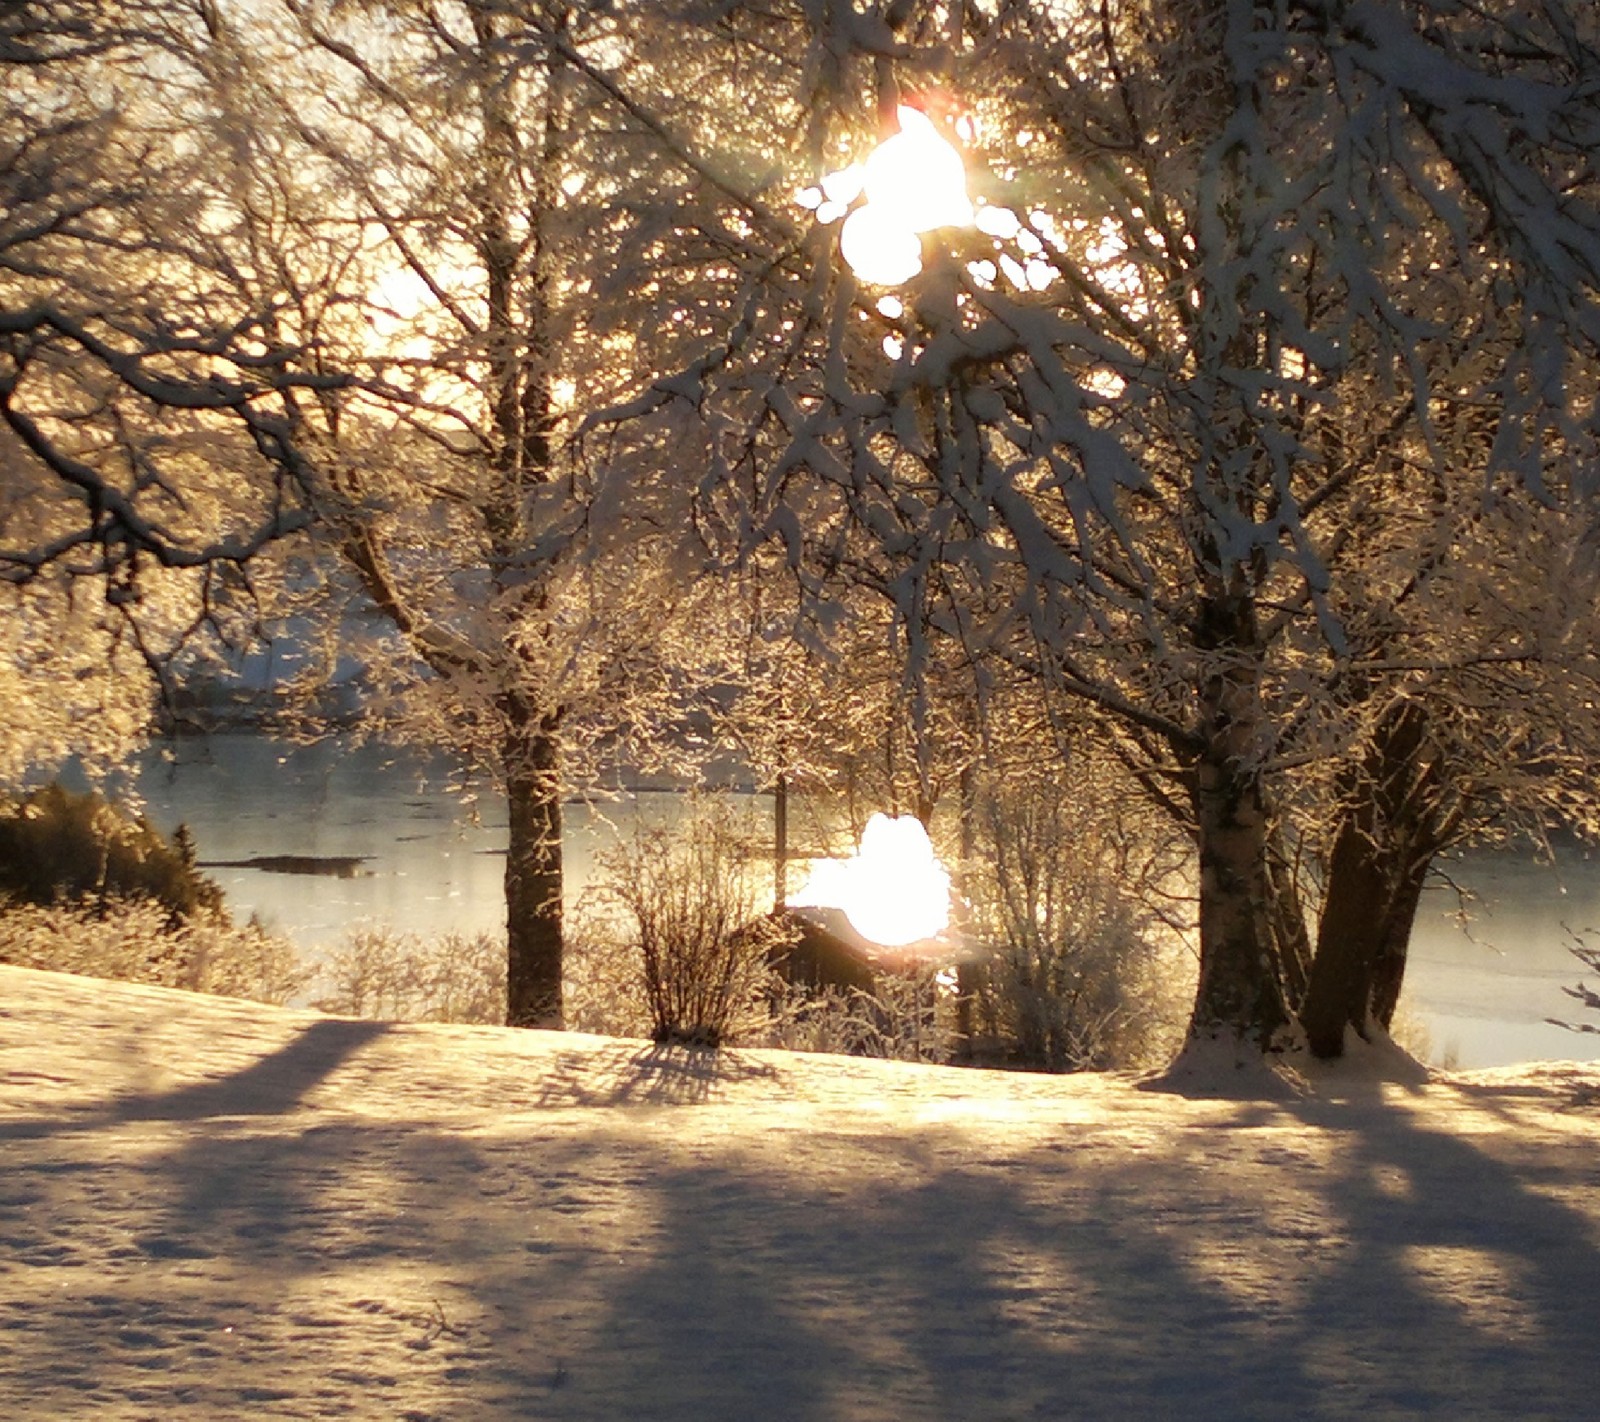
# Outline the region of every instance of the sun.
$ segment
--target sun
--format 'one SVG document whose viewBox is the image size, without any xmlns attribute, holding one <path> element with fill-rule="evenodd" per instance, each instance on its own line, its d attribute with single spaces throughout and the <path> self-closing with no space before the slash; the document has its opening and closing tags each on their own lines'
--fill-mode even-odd
<svg viewBox="0 0 1600 1422">
<path fill-rule="evenodd" d="M 839 235 L 840 256 L 860 282 L 879 287 L 900 287 L 923 271 L 923 235 L 944 228 L 974 228 L 993 242 L 995 258 L 967 261 L 966 271 L 977 286 L 992 290 L 1002 277 L 1009 288 L 1022 293 L 1045 291 L 1059 274 L 1046 242 L 1058 237 L 1047 214 L 1033 210 L 1024 218 L 1010 208 L 990 204 L 975 206 L 969 195 L 964 157 L 922 110 L 902 104 L 897 110 L 899 129 L 859 162 L 825 175 L 818 184 L 799 190 L 794 200 L 825 226 L 844 218 Z M 899 359 L 904 343 L 893 334 L 885 337 L 884 349 L 891 359 Z M 971 139 L 971 126 L 964 119 L 956 126 L 963 139 Z"/>
<path fill-rule="evenodd" d="M 922 268 L 920 235 L 942 227 L 971 225 L 974 218 L 962 156 L 921 110 L 903 105 L 897 109 L 899 130 L 877 146 L 864 162 L 825 176 L 819 186 L 800 194 L 801 203 L 814 209 L 820 222 L 836 220 L 858 196 L 866 199 L 846 216 L 840 234 L 840 254 L 859 279 L 873 285 L 897 286 L 914 277 Z"/>
<path fill-rule="evenodd" d="M 974 221 L 974 211 L 967 194 L 967 176 L 961 154 L 942 136 L 930 118 L 920 110 L 902 105 L 897 110 L 900 131 L 883 141 L 866 159 L 862 184 L 868 204 L 891 216 L 897 223 L 918 234 L 947 226 L 968 226 Z"/>
</svg>

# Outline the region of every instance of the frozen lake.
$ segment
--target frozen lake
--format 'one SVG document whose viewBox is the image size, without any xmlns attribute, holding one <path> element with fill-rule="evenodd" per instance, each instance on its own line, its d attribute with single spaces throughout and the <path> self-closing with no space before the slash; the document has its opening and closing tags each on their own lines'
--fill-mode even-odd
<svg viewBox="0 0 1600 1422">
<path fill-rule="evenodd" d="M 487 783 L 481 803 L 452 783 L 450 762 L 374 743 L 351 748 L 334 739 L 300 747 L 242 732 L 184 740 L 144 756 L 136 783 L 152 819 L 167 834 L 182 820 L 194 831 L 201 863 L 286 855 L 365 860 L 353 877 L 280 873 L 245 867 L 208 867 L 238 918 L 255 912 L 312 956 L 337 942 L 350 926 L 379 922 L 419 934 L 504 930 L 503 880 L 506 820 L 503 802 Z M 589 804 L 569 803 L 565 810 L 565 896 L 569 906 L 589 882 L 597 850 L 646 821 L 668 816 L 682 796 L 670 791 L 644 791 Z"/>
<path fill-rule="evenodd" d="M 180 819 L 194 830 L 202 860 L 242 860 L 268 855 L 361 856 L 364 873 L 348 878 L 283 874 L 247 868 L 210 869 L 239 917 L 255 911 L 313 956 L 356 924 L 382 922 L 427 935 L 451 929 L 501 931 L 504 809 L 487 786 L 476 818 L 471 804 L 449 791 L 449 763 L 373 745 L 350 749 L 334 741 L 299 748 L 250 734 L 221 734 L 176 744 L 174 761 L 148 756 L 138 785 L 158 826 L 169 833 Z M 1442 886 L 1426 894 L 1415 933 L 1404 1003 L 1431 1036 L 1434 1060 L 1474 1068 L 1542 1059 L 1600 1059 L 1600 1036 L 1569 1032 L 1544 1021 L 1581 1012 L 1561 991 L 1581 974 L 1568 949 L 1570 930 L 1600 928 L 1600 862 L 1568 850 L 1552 866 L 1509 855 L 1472 855 L 1451 867 L 1452 878 L 1479 897 L 1469 925 L 1458 923 L 1456 895 Z M 599 805 L 567 805 L 567 898 L 576 898 L 592 875 L 595 853 L 620 829 L 627 833 L 643 818 L 668 816 L 679 797 L 671 792 L 646 792 Z"/>
<path fill-rule="evenodd" d="M 1446 866 L 1451 878 L 1475 897 L 1468 923 L 1460 922 L 1458 895 L 1443 885 L 1426 892 L 1413 934 L 1404 1001 L 1428 1029 L 1436 1061 L 1456 1060 L 1462 1068 L 1508 1065 L 1543 1059 L 1600 1060 L 1600 1035 L 1575 1033 L 1549 1024 L 1545 1019 L 1587 1020 L 1600 1028 L 1600 1015 L 1588 1014 L 1561 990 L 1583 975 L 1582 966 L 1569 950 L 1575 934 L 1600 930 L 1600 860 L 1576 848 L 1560 849 L 1554 864 L 1539 864 L 1526 855 L 1471 853 Z"/>
</svg>

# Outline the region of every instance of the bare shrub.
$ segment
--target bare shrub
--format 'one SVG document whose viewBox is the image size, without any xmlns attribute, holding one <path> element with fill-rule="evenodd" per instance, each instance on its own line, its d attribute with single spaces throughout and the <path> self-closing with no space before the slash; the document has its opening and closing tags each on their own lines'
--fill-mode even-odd
<svg viewBox="0 0 1600 1422">
<path fill-rule="evenodd" d="M 110 898 L 102 903 L 6 904 L 0 908 L 0 961 L 24 966 L 248 999 L 282 1005 L 303 991 L 312 971 L 300 962 L 292 943 L 265 930 L 254 918 L 241 928 L 219 913 L 197 913 L 175 924 L 169 907 L 149 898 Z"/>
<path fill-rule="evenodd" d="M 390 1021 L 504 1024 L 506 1011 L 506 952 L 503 938 L 492 934 L 464 935 L 450 932 L 430 939 L 376 925 L 350 931 L 342 944 L 326 957 L 316 970 L 321 988 L 311 1004 L 318 1010 L 335 1015 Z"/>
<path fill-rule="evenodd" d="M 978 853 L 967 877 L 973 938 L 983 947 L 962 975 L 974 1014 L 974 1055 L 1029 1069 L 1059 1071 L 1146 1066 L 1165 1057 L 1182 1033 L 1184 963 L 1170 907 L 1179 901 L 1186 859 L 1178 838 L 1104 783 L 1061 781 L 1023 773 L 988 787 L 978 805 Z"/>
<path fill-rule="evenodd" d="M 718 1047 L 760 1030 L 766 1023 L 772 956 L 793 941 L 793 930 L 768 913 L 750 865 L 759 857 L 736 811 L 725 799 L 694 800 L 673 828 L 641 828 L 632 838 L 598 857 L 603 875 L 593 897 L 597 917 L 610 914 L 620 935 L 636 952 L 652 1038 L 659 1042 Z"/>
<path fill-rule="evenodd" d="M 791 1051 L 830 1053 L 936 1064 L 950 1060 L 953 1045 L 948 1009 L 935 976 L 930 970 L 910 973 L 883 973 L 871 989 L 828 987 L 817 989 L 789 985 L 772 1000 L 770 1022 L 763 1036 L 763 1044 Z"/>
</svg>

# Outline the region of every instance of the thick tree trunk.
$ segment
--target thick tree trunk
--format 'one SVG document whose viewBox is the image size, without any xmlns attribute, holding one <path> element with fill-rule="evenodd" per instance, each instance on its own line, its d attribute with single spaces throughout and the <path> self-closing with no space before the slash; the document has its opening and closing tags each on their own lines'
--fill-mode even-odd
<svg viewBox="0 0 1600 1422">
<path fill-rule="evenodd" d="M 1315 954 L 1301 1019 L 1313 1054 L 1326 1058 L 1341 1056 L 1348 1030 L 1367 1037 L 1374 1023 L 1386 1030 L 1391 1023 L 1404 975 L 1409 937 L 1428 867 L 1439 844 L 1434 768 L 1419 763 L 1425 746 L 1425 718 L 1421 708 L 1409 703 L 1381 721 L 1361 775 L 1351 782 L 1330 855 Z"/>
<path fill-rule="evenodd" d="M 959 871 L 955 888 L 955 929 L 963 954 L 956 964 L 956 1039 L 954 1057 L 956 1061 L 969 1064 L 974 1060 L 976 1026 L 974 1009 L 981 986 L 981 974 L 977 964 L 965 957 L 972 948 L 971 874 L 976 852 L 978 821 L 978 792 L 976 772 L 972 759 L 963 762 L 959 777 Z"/>
<path fill-rule="evenodd" d="M 1328 864 L 1325 897 L 1318 929 L 1317 948 L 1301 1019 L 1311 1051 L 1321 1059 L 1341 1056 L 1347 1028 L 1365 1034 L 1384 922 L 1389 909 L 1391 872 L 1383 850 L 1371 837 L 1369 828 L 1357 822 L 1363 817 L 1352 814 L 1342 819 Z"/>
<path fill-rule="evenodd" d="M 1288 1022 L 1270 919 L 1274 897 L 1267 870 L 1267 815 L 1259 777 L 1225 754 L 1204 756 L 1196 768 L 1194 794 L 1200 867 L 1200 974 L 1189 1034 L 1191 1039 L 1231 1037 L 1266 1051 L 1276 1031 Z"/>
<path fill-rule="evenodd" d="M 1262 724 L 1258 677 L 1259 635 L 1245 571 L 1236 568 L 1227 585 L 1220 585 L 1202 602 L 1194 642 L 1215 659 L 1199 686 L 1198 750 L 1189 779 L 1200 868 L 1200 973 L 1189 1030 L 1189 1041 L 1227 1040 L 1265 1052 L 1288 1019 L 1274 930 L 1276 892 L 1270 871 L 1272 836 L 1260 766 Z"/>
<path fill-rule="evenodd" d="M 1347 820 L 1340 828 L 1328 870 L 1327 887 L 1310 984 L 1301 1017 L 1312 1053 L 1325 1058 L 1341 1055 L 1347 1028 L 1366 1038 L 1373 1023 L 1387 1032 L 1393 1018 L 1403 982 L 1412 927 L 1432 855 L 1409 835 L 1376 843 Z"/>
<path fill-rule="evenodd" d="M 1264 787 L 1258 765 L 1261 724 L 1256 664 L 1258 637 L 1253 607 L 1242 570 L 1236 570 L 1230 587 L 1220 589 L 1204 602 L 1196 632 L 1197 645 L 1215 656 L 1214 668 L 1200 682 L 1200 748 L 1190 775 L 1200 872 L 1200 970 L 1189 1034 L 1191 1040 L 1230 1038 L 1265 1052 L 1288 1017 L 1274 931 L 1276 895 L 1270 872 L 1271 834 Z"/>
<path fill-rule="evenodd" d="M 484 347 L 493 430 L 491 474 L 478 508 L 489 539 L 493 601 L 506 620 L 501 662 L 523 686 L 538 685 L 537 661 L 526 667 L 516 645 L 527 637 L 550 638 L 548 585 L 518 569 L 533 534 L 525 520 L 530 493 L 551 481 L 552 388 L 551 269 L 547 223 L 558 203 L 562 142 L 561 62 L 555 45 L 546 49 L 537 156 L 529 149 L 529 114 L 518 106 L 505 64 L 503 18 L 493 5 L 473 5 L 469 11 L 478 47 L 482 149 L 473 199 L 477 207 L 476 243 L 486 276 Z M 499 697 L 509 825 L 505 886 L 508 954 L 507 1023 L 512 1026 L 559 1029 L 563 1024 L 561 713 L 515 689 Z M 548 18 L 560 35 L 569 17 L 559 6 Z"/>
<path fill-rule="evenodd" d="M 1377 957 L 1371 996 L 1371 1015 L 1386 1033 L 1391 1028 L 1403 984 L 1411 935 L 1432 856 L 1418 853 L 1403 871 L 1401 881 L 1391 900 Z"/>
<path fill-rule="evenodd" d="M 523 710 L 512 716 L 504 750 L 509 822 L 509 838 L 505 877 L 507 916 L 507 1025 L 559 1029 L 563 1024 L 562 814 L 559 721 L 553 714 L 541 717 Z"/>
</svg>

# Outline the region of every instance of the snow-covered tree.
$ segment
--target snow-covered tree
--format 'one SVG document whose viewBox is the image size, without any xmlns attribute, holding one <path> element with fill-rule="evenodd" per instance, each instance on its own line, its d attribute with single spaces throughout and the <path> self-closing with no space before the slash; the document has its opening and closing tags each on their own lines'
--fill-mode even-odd
<svg viewBox="0 0 1600 1422">
<path fill-rule="evenodd" d="M 717 25 L 791 23 L 795 91 L 813 116 L 792 156 L 817 178 L 862 155 L 899 101 L 970 126 L 965 152 L 976 216 L 922 236 L 919 271 L 890 294 L 855 277 L 836 249 L 824 183 L 807 268 L 779 251 L 726 339 L 626 415 L 710 419 L 718 442 L 714 499 L 731 538 L 783 547 L 820 619 L 846 588 L 872 587 L 895 606 L 914 668 L 946 638 L 1108 718 L 1135 774 L 1190 822 L 1199 858 L 1201 970 L 1190 1036 L 1264 1048 L 1295 1024 L 1307 990 L 1303 906 L 1284 890 L 1285 807 L 1331 765 L 1356 767 L 1341 783 L 1354 835 L 1403 820 L 1380 802 L 1414 793 L 1385 767 L 1413 763 L 1412 735 L 1452 750 L 1436 762 L 1457 796 L 1490 751 L 1486 739 L 1456 733 L 1497 664 L 1559 662 L 1578 642 L 1556 616 L 1537 638 L 1447 602 L 1449 588 L 1494 588 L 1500 538 L 1521 523 L 1578 555 L 1596 474 L 1593 383 L 1600 263 L 1594 17 L 1564 2 L 1466 7 L 1420 0 L 1255 4 L 1248 0 L 1136 0 L 1083 7 L 895 2 L 878 6 L 717 6 Z M 1518 724 L 1559 702 L 1515 700 L 1500 706 Z M 1335 869 L 1327 908 L 1348 904 Z"/>
<path fill-rule="evenodd" d="M 271 315 L 214 264 L 209 158 L 199 135 L 174 112 L 186 78 L 172 57 L 173 9 L 141 0 L 44 5 L 28 1 L 0 9 L 0 536 L 0 612 L 7 634 L 0 672 L 10 710 L 0 765 L 5 780 L 76 753 L 98 766 L 116 760 L 144 733 L 169 654 L 205 623 L 220 619 L 245 567 L 262 549 L 308 524 L 310 482 L 291 430 L 296 394 L 318 390 L 332 399 L 338 383 L 291 367 L 295 352 L 270 334 Z"/>
<path fill-rule="evenodd" d="M 701 568 L 690 497 L 699 472 L 660 447 L 618 436 L 607 447 L 628 496 L 591 498 L 569 453 L 578 415 L 683 360 L 727 312 L 715 273 L 748 260 L 746 175 L 699 159 L 734 122 L 740 55 L 679 44 L 654 6 L 572 3 L 335 4 L 282 0 L 273 6 L 208 4 L 202 62 L 215 76 L 217 132 L 226 135 L 239 270 L 286 298 L 285 319 L 307 334 L 304 369 L 355 375 L 359 394 L 333 415 L 306 407 L 328 480 L 318 499 L 318 545 L 340 569 L 328 586 L 375 609 L 388 631 L 369 648 L 372 719 L 409 738 L 450 746 L 494 769 L 507 801 L 508 1020 L 517 1026 L 560 1022 L 562 969 L 562 799 L 605 754 L 618 759 L 659 725 L 684 721 L 696 687 L 726 671 L 729 628 L 712 596 L 684 574 Z"/>
</svg>

